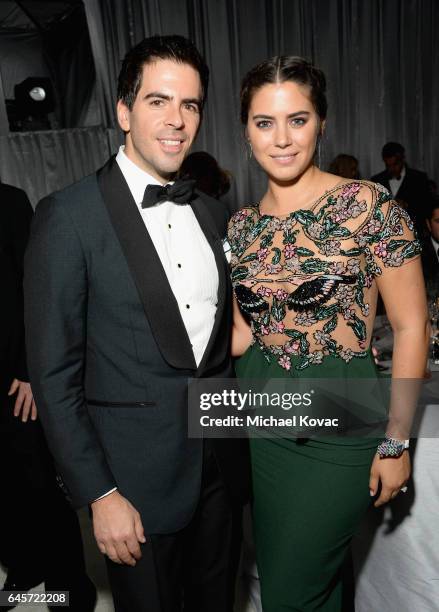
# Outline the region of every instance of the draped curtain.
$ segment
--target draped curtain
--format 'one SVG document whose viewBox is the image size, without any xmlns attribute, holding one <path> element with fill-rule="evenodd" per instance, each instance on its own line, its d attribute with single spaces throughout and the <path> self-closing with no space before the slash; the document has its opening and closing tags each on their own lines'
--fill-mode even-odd
<svg viewBox="0 0 439 612">
<path fill-rule="evenodd" d="M 438 114 L 433 107 L 439 93 L 439 48 L 436 37 L 439 27 L 439 2 L 433 0 L 271 0 L 84 0 L 97 76 L 97 92 L 102 126 L 113 136 L 102 149 L 102 159 L 108 154 L 109 142 L 116 145 L 114 112 L 117 76 L 125 51 L 147 35 L 178 33 L 192 38 L 204 55 L 211 70 L 211 79 L 205 116 L 195 149 L 208 150 L 235 178 L 232 196 L 234 206 L 259 199 L 264 187 L 264 177 L 253 160 L 248 160 L 239 117 L 239 87 L 242 76 L 251 66 L 267 57 L 281 53 L 305 56 L 313 61 L 325 71 L 328 81 L 329 110 L 326 133 L 322 145 L 320 164 L 325 169 L 336 153 L 351 153 L 359 159 L 362 176 L 367 178 L 382 168 L 381 149 L 385 141 L 396 140 L 405 145 L 408 164 L 426 170 L 432 178 L 437 178 L 434 135 L 438 133 Z M 57 166 L 59 184 L 70 180 L 72 173 L 64 164 L 65 158 L 74 155 L 72 151 L 63 154 Z M 76 162 L 78 166 L 92 167 L 96 158 L 84 147 L 74 153 L 87 158 Z M 20 164 L 24 154 L 18 154 L 19 145 L 25 145 L 25 137 L 17 139 L 8 168 Z M 39 147 L 30 154 L 40 156 L 43 148 Z M 15 184 L 20 171 L 16 167 L 13 174 Z M 34 164 L 39 168 L 52 162 Z"/>
<path fill-rule="evenodd" d="M 3 182 L 18 186 L 26 191 L 33 205 L 42 197 L 80 179 L 101 167 L 116 148 L 118 143 L 116 130 L 97 126 L 96 127 L 34 132 L 16 132 L 9 135 L 0 137 L 0 176 Z M 7 155 L 2 154 L 7 150 Z"/>
</svg>

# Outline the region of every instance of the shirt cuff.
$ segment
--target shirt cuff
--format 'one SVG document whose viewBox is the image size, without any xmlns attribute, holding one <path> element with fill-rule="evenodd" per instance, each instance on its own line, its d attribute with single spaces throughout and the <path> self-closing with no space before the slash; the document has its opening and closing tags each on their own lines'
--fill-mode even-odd
<svg viewBox="0 0 439 612">
<path fill-rule="evenodd" d="M 110 490 L 94 500 L 92 501 L 97 501 L 107 496 L 117 490 L 117 487 L 114 487 L 114 488 Z"/>
</svg>

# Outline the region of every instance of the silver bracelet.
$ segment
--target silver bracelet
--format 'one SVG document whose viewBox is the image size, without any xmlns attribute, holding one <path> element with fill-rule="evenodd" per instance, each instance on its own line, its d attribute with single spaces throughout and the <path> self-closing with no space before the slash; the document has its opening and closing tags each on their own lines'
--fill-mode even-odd
<svg viewBox="0 0 439 612">
<path fill-rule="evenodd" d="M 409 440 L 400 440 L 395 438 L 387 437 L 380 443 L 377 449 L 378 454 L 381 458 L 385 458 L 390 457 L 397 458 L 401 456 L 405 450 L 409 448 Z"/>
</svg>

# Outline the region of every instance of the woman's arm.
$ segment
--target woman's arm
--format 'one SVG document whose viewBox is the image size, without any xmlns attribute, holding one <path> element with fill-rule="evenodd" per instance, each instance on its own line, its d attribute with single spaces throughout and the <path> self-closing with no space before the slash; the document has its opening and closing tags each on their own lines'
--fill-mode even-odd
<svg viewBox="0 0 439 612">
<path fill-rule="evenodd" d="M 392 378 L 424 378 L 430 335 L 430 328 L 425 288 L 420 257 L 398 268 L 387 270 L 383 277 L 377 277 L 377 285 L 385 304 L 386 312 L 394 334 L 394 345 L 392 365 Z"/>
<path fill-rule="evenodd" d="M 383 299 L 387 315 L 394 334 L 394 344 L 392 366 L 392 387 L 387 436 L 401 440 L 409 438 L 413 418 L 416 410 L 419 393 L 426 367 L 430 332 L 425 290 L 420 257 L 398 268 L 386 269 L 383 275 L 377 277 L 377 285 Z M 402 486 L 407 482 L 410 474 L 410 458 L 406 451 L 400 457 L 381 459 L 377 454 L 372 465 L 370 486 L 371 496 L 376 494 L 380 479 L 382 487 L 380 497 L 375 501 L 375 506 L 379 506 L 397 495 Z"/>
<path fill-rule="evenodd" d="M 252 334 L 250 326 L 244 318 L 240 310 L 236 297 L 234 295 L 233 300 L 233 318 L 232 341 L 232 357 L 238 357 L 245 353 L 252 341 Z"/>
</svg>

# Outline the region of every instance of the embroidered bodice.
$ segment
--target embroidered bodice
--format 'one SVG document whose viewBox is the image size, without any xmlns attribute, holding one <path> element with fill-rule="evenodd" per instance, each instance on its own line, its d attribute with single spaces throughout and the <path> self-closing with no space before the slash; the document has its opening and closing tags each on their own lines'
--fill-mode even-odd
<svg viewBox="0 0 439 612">
<path fill-rule="evenodd" d="M 383 186 L 366 181 L 344 183 L 326 192 L 308 209 L 300 209 L 282 217 L 261 214 L 258 206 L 248 206 L 234 214 L 229 224 L 228 239 L 232 249 L 231 272 L 234 292 L 243 313 L 250 320 L 254 342 L 258 343 L 268 360 L 274 359 L 286 370 L 292 369 L 291 356 L 297 355 L 295 368 L 303 369 L 312 364 L 320 364 L 326 355 L 333 355 L 348 362 L 354 357 L 365 357 L 369 347 L 377 299 L 377 289 L 375 278 L 419 255 L 421 249 L 408 214 L 394 201 Z"/>
</svg>

